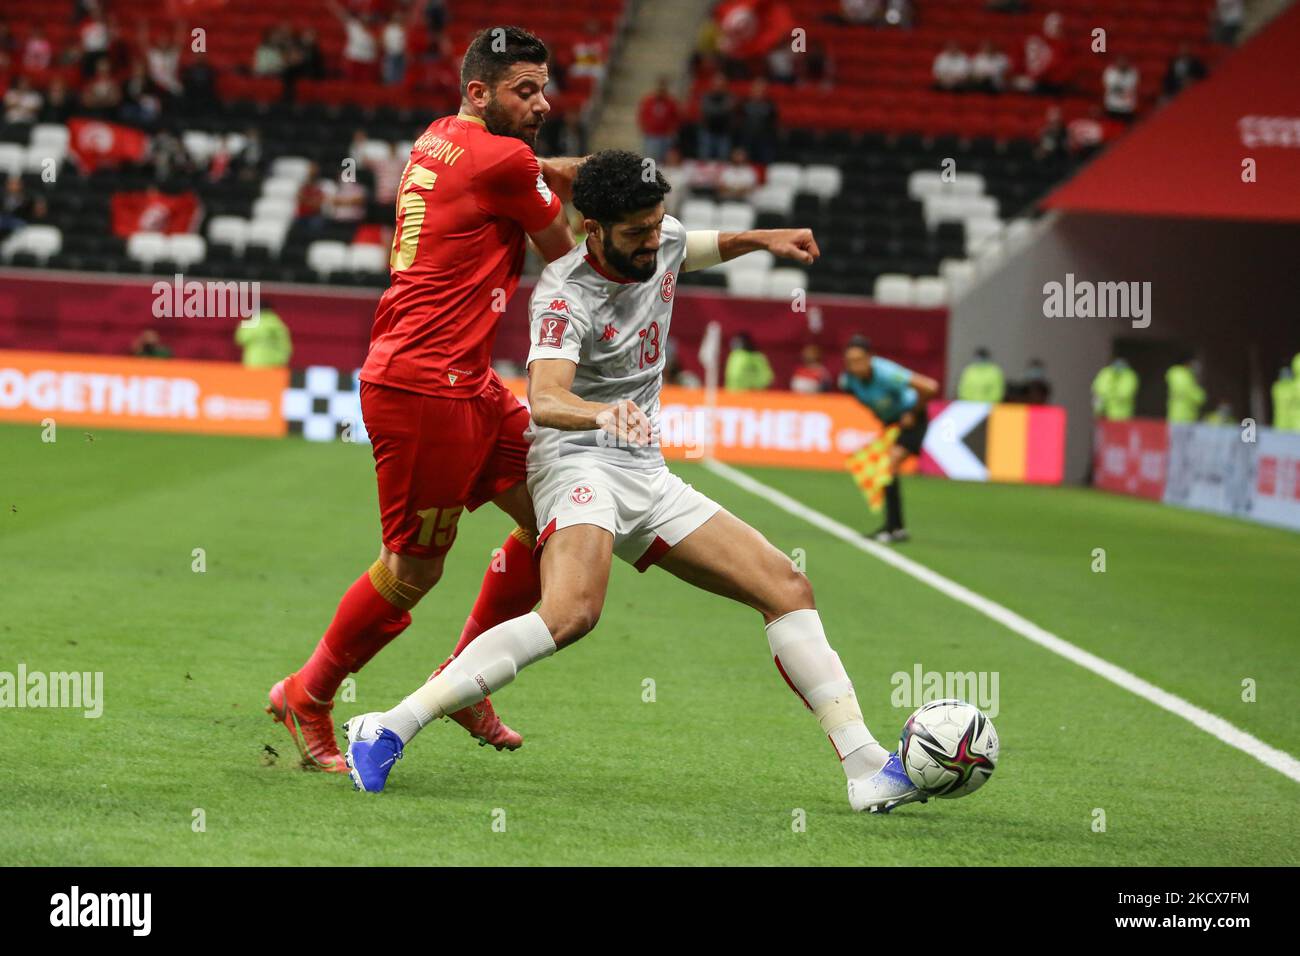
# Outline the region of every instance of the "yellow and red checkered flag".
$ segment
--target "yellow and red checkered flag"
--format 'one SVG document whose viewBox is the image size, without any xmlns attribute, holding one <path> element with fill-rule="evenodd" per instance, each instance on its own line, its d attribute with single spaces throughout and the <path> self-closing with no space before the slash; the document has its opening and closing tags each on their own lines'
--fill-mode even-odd
<svg viewBox="0 0 1300 956">
<path fill-rule="evenodd" d="M 883 508 L 885 487 L 893 480 L 889 465 L 889 452 L 897 440 L 900 430 L 897 424 L 887 427 L 876 439 L 846 458 L 845 465 L 864 496 L 871 511 L 880 512 Z"/>
</svg>

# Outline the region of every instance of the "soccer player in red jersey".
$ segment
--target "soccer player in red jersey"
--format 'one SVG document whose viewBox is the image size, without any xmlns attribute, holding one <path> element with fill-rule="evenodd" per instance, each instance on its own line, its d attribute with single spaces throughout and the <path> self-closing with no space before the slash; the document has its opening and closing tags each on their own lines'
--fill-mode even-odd
<svg viewBox="0 0 1300 956">
<path fill-rule="evenodd" d="M 381 555 L 350 587 L 307 664 L 271 688 L 268 710 L 292 735 L 308 768 L 347 773 L 330 719 L 334 696 L 346 674 L 357 671 L 411 623 L 410 610 L 439 579 L 462 513 L 491 500 L 519 525 L 495 557 L 453 657 L 481 631 L 531 610 L 540 598 L 540 583 L 532 552 L 536 528 L 531 501 L 525 487 L 528 413 L 491 370 L 490 358 L 499 318 L 520 277 L 528 235 L 548 262 L 566 254 L 574 243 L 562 207 L 580 159 L 539 161 L 531 147 L 550 107 L 545 97 L 548 51 L 537 37 L 516 27 L 493 27 L 473 38 L 461 69 L 462 102 L 459 114 L 435 120 L 415 143 L 398 191 L 396 229 L 390 258 L 391 284 L 378 303 L 368 355 L 361 373 L 361 405 L 376 464 L 382 531 Z M 482 742 L 515 750 L 523 739 L 503 724 L 486 701 L 450 715 Z"/>
</svg>

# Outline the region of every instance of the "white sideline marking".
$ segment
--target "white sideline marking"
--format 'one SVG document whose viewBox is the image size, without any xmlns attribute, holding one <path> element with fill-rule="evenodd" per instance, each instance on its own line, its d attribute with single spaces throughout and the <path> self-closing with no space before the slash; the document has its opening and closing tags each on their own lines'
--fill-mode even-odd
<svg viewBox="0 0 1300 956">
<path fill-rule="evenodd" d="M 864 538 L 858 532 L 742 472 L 712 458 L 702 462 L 707 469 L 852 546 L 871 555 L 977 611 L 1034 643 L 1057 654 L 1179 717 L 1300 784 L 1300 760 L 1270 745 L 1223 719 L 1051 633 L 1005 607 L 886 547 Z"/>
</svg>

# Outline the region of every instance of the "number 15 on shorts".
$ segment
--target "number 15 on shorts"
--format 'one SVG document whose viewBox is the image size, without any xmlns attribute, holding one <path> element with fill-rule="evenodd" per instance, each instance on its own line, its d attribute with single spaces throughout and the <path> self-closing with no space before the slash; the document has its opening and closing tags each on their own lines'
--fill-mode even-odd
<svg viewBox="0 0 1300 956">
<path fill-rule="evenodd" d="M 462 505 L 452 508 L 434 508 L 419 510 L 415 513 L 422 519 L 420 531 L 417 542 L 421 546 L 433 545 L 440 548 L 449 546 L 455 539 L 459 518 L 463 511 Z"/>
</svg>

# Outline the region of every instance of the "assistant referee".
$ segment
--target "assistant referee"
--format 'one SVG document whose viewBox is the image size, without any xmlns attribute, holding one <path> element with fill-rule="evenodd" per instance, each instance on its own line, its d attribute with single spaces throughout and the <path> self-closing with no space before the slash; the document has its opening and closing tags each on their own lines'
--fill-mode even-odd
<svg viewBox="0 0 1300 956">
<path fill-rule="evenodd" d="M 937 381 L 874 354 L 872 343 L 865 335 L 854 335 L 847 344 L 844 353 L 844 370 L 839 381 L 840 390 L 851 394 L 874 413 L 885 426 L 896 424 L 901 428 L 898 440 L 889 450 L 892 479 L 885 489 L 886 521 L 880 529 L 865 534 L 879 543 L 895 543 L 905 541 L 910 537 L 904 526 L 899 473 L 900 466 L 909 456 L 920 453 L 928 423 L 925 403 L 939 393 Z"/>
</svg>

